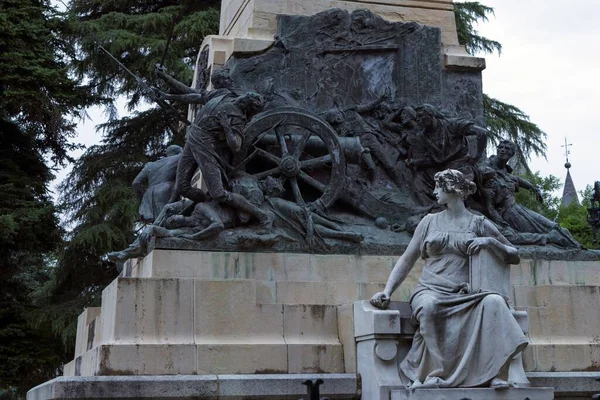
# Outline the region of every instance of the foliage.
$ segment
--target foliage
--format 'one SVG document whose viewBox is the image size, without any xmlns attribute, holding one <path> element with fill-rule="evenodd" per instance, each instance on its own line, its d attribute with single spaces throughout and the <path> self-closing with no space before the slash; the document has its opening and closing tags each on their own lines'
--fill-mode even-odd
<svg viewBox="0 0 600 400">
<path fill-rule="evenodd" d="M 54 162 L 64 162 L 67 158 L 67 152 L 77 146 L 70 140 L 74 135 L 74 124 L 70 118 L 79 116 L 83 109 L 97 100 L 90 96 L 86 87 L 69 78 L 67 60 L 68 44 L 57 35 L 64 25 L 64 21 L 50 6 L 48 0 L 3 0 L 0 4 L 0 82 L 0 110 L 3 117 L 13 120 L 21 130 L 37 140 L 36 147 L 50 153 Z"/>
<path fill-rule="evenodd" d="M 539 172 L 532 173 L 525 173 L 520 175 L 520 177 L 528 181 L 542 190 L 543 196 L 543 203 L 538 202 L 535 194 L 528 190 L 519 190 L 515 196 L 518 203 L 542 215 L 551 220 L 556 220 L 559 211 L 560 203 L 560 198 L 559 198 L 553 194 L 562 187 L 562 183 L 560 179 L 553 175 L 542 177 Z"/>
<path fill-rule="evenodd" d="M 503 46 L 498 42 L 479 35 L 477 30 L 475 29 L 475 25 L 482 21 L 486 23 L 489 19 L 488 15 L 494 15 L 494 9 L 475 1 L 470 1 L 466 2 L 455 2 L 454 5 L 455 16 L 459 43 L 465 45 L 466 50 L 471 54 L 475 54 L 479 52 L 487 53 L 491 54 L 497 51 L 500 55 Z"/>
<path fill-rule="evenodd" d="M 600 246 L 593 244 L 593 235 L 592 230 L 587 221 L 587 210 L 590 205 L 590 201 L 593 190 L 592 186 L 588 185 L 586 189 L 579 194 L 583 200 L 581 204 L 573 203 L 569 206 L 561 207 L 561 197 L 554 195 L 564 186 L 560 179 L 552 175 L 546 177 L 542 177 L 539 172 L 522 174 L 521 177 L 542 189 L 544 201 L 542 205 L 537 201 L 534 193 L 526 190 L 520 190 L 516 195 L 516 199 L 518 203 L 544 216 L 549 219 L 558 223 L 564 228 L 568 229 L 575 239 L 586 248 L 591 249 L 598 249 Z"/>
<path fill-rule="evenodd" d="M 51 7 L 49 0 L 3 0 L 0 4 L 0 109 L 0 363 L 0 392 L 4 398 L 22 397 L 24 392 L 31 387 L 56 376 L 62 366 L 65 350 L 60 341 L 55 338 L 46 324 L 30 324 L 30 315 L 38 310 L 30 295 L 49 280 L 56 257 L 63 244 L 57 210 L 51 200 L 48 185 L 54 177 L 46 161 L 62 164 L 69 160 L 68 152 L 78 146 L 72 142 L 74 134 L 74 118 L 80 116 L 84 109 L 99 99 L 89 95 L 87 88 L 69 74 L 68 62 L 71 51 L 69 43 L 59 36 L 65 25 L 63 17 Z"/>
<path fill-rule="evenodd" d="M 578 205 L 575 201 L 568 206 L 559 208 L 558 221 L 561 226 L 568 229 L 575 238 L 585 247 L 589 249 L 599 249 L 600 245 L 593 245 L 593 233 L 591 228 L 587 221 L 587 210 L 590 206 L 590 201 L 593 191 L 593 187 L 589 184 L 585 190 L 580 192 L 582 203 Z"/>
<path fill-rule="evenodd" d="M 518 107 L 508 104 L 484 94 L 484 109 L 486 117 L 486 123 L 489 131 L 490 144 L 497 145 L 500 140 L 505 139 L 511 140 L 517 144 L 518 150 L 516 155 L 518 165 L 524 167 L 527 172 L 531 173 L 527 163 L 533 154 L 537 156 L 544 156 L 547 149 L 545 144 L 546 134 L 535 123 L 531 122 L 529 116 Z M 489 16 L 494 14 L 494 9 L 474 1 L 467 2 L 455 2 L 454 7 L 459 43 L 464 46 L 471 55 L 480 52 L 490 54 L 497 52 L 501 55 L 502 48 L 501 44 L 495 41 L 479 35 L 475 28 L 476 23 L 488 21 Z"/>
<path fill-rule="evenodd" d="M 484 94 L 484 109 L 486 117 L 486 123 L 489 134 L 490 144 L 497 145 L 502 139 L 508 139 L 517 144 L 517 151 L 515 155 L 517 164 L 523 166 L 531 174 L 527 162 L 533 153 L 537 156 L 544 156 L 547 149 L 546 142 L 546 134 L 535 124 L 531 122 L 529 116 L 517 107 L 500 101 Z"/>
<path fill-rule="evenodd" d="M 23 131 L 13 122 L 0 119 L 0 271 L 0 361 L 0 390 L 6 391 L 5 396 L 21 394 L 29 388 L 53 377 L 61 366 L 61 355 L 65 353 L 60 342 L 53 337 L 43 325 L 37 329 L 28 324 L 27 317 L 34 307 L 30 300 L 30 294 L 49 278 L 49 263 L 62 242 L 55 208 L 48 195 L 47 184 L 52 175 L 36 145 L 37 141 L 28 133 Z"/>
</svg>

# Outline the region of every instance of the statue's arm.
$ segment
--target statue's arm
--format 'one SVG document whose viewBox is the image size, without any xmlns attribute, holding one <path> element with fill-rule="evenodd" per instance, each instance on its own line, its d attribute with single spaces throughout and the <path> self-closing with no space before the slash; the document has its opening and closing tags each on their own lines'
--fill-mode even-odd
<svg viewBox="0 0 600 400">
<path fill-rule="evenodd" d="M 160 97 L 165 100 L 174 101 L 187 104 L 202 104 L 206 103 L 206 97 L 204 93 L 198 93 L 178 94 L 174 94 L 164 93 L 160 92 Z"/>
<path fill-rule="evenodd" d="M 398 288 L 408 275 L 418 258 L 419 258 L 421 242 L 425 229 L 425 217 L 419 224 L 406 250 L 398 260 L 395 265 L 386 284 L 384 292 L 389 299 L 394 291 Z"/>
<path fill-rule="evenodd" d="M 478 238 L 481 239 L 489 239 L 489 243 L 488 247 L 501 259 L 508 264 L 518 264 L 520 261 L 520 257 L 516 248 L 506 239 L 492 222 L 485 218 L 484 225 L 485 238 Z M 472 244 L 468 247 L 471 248 Z"/>
<path fill-rule="evenodd" d="M 181 82 L 164 72 L 164 69 L 160 66 L 157 65 L 155 71 L 158 77 L 160 77 L 167 85 L 170 89 L 179 94 L 183 94 L 196 93 L 195 90 Z"/>
<path fill-rule="evenodd" d="M 231 121 L 226 112 L 220 111 L 217 115 L 219 122 L 224 130 L 227 144 L 230 149 L 235 153 L 239 151 L 242 145 L 243 132 L 241 123 L 235 121 Z"/>
<path fill-rule="evenodd" d="M 147 179 L 148 172 L 147 169 L 147 165 L 143 167 L 143 168 L 138 175 L 137 175 L 132 183 L 132 186 L 138 200 L 141 201 L 143 197 L 145 190 L 144 184 Z"/>
<path fill-rule="evenodd" d="M 536 194 L 536 198 L 538 202 L 543 203 L 543 194 L 541 189 L 530 182 L 520 177 L 516 176 L 514 176 L 516 179 L 518 183 L 519 187 L 524 188 L 531 191 Z"/>
</svg>

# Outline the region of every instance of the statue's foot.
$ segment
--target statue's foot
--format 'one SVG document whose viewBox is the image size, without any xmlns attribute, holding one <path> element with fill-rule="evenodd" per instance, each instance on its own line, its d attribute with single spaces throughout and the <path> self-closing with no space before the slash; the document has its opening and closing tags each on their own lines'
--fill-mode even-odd
<svg viewBox="0 0 600 400">
<path fill-rule="evenodd" d="M 126 254 L 122 251 L 118 251 L 116 252 L 111 252 L 106 254 L 106 258 L 111 262 L 118 262 L 127 260 L 129 258 L 127 254 Z"/>
<path fill-rule="evenodd" d="M 361 234 L 356 233 L 352 235 L 352 240 L 355 242 L 360 243 L 364 241 L 364 236 Z"/>
<path fill-rule="evenodd" d="M 415 381 L 410 385 L 409 389 L 412 390 L 414 390 L 423 387 L 423 384 L 419 381 Z"/>
<path fill-rule="evenodd" d="M 501 379 L 499 378 L 494 378 L 490 383 L 490 387 L 494 389 L 508 389 L 510 386 L 509 382 Z"/>
</svg>

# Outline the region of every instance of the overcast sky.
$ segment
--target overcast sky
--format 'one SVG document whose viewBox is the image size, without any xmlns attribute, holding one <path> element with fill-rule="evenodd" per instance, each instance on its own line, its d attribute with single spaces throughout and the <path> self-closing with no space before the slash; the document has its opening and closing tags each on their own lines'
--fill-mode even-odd
<svg viewBox="0 0 600 400">
<path fill-rule="evenodd" d="M 517 106 L 531 116 L 531 120 L 539 125 L 547 134 L 547 159 L 534 157 L 530 166 L 544 175 L 554 174 L 563 180 L 566 174 L 564 166 L 565 159 L 563 146 L 565 137 L 574 145 L 570 147 L 571 173 L 578 192 L 600 178 L 599 146 L 600 114 L 597 109 L 600 105 L 600 8 L 596 0 L 481 0 L 485 4 L 495 8 L 496 15 L 479 27 L 480 34 L 503 43 L 502 56 L 486 55 L 487 67 L 483 75 L 484 90 L 488 95 Z M 80 125 L 79 141 L 87 145 L 95 144 L 100 138 L 93 130 L 94 125 L 103 122 L 104 116 L 97 110 L 89 110 L 92 120 Z M 61 171 L 56 180 L 64 178 L 65 173 Z"/>
<path fill-rule="evenodd" d="M 495 16 L 479 27 L 480 34 L 503 43 L 503 51 L 501 57 L 486 55 L 487 67 L 483 74 L 484 92 L 491 96 L 519 107 L 529 115 L 547 134 L 547 159 L 534 157 L 530 166 L 544 175 L 554 174 L 563 180 L 566 175 L 564 150 L 563 146 L 565 137 L 573 144 L 570 148 L 571 174 L 578 192 L 600 178 L 600 111 L 600 4 L 597 0 L 481 0 L 484 4 L 495 8 Z"/>
</svg>

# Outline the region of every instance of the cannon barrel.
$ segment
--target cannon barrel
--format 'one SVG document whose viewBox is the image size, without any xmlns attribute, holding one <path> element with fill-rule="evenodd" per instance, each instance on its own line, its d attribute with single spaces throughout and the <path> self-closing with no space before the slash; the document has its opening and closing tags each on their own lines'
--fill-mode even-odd
<svg viewBox="0 0 600 400">
<path fill-rule="evenodd" d="M 359 137 L 338 137 L 339 144 L 343 150 L 344 156 L 347 162 L 359 165 L 362 159 L 364 162 L 364 157 L 369 155 L 369 151 L 362 146 Z M 313 153 L 323 153 L 328 151 L 323 141 L 317 136 L 311 136 L 307 142 L 304 151 L 310 154 Z M 263 146 L 273 146 L 277 145 L 277 138 L 275 134 L 266 134 L 259 139 L 259 144 Z M 303 136 L 299 134 L 285 134 L 284 137 L 285 137 L 288 148 L 295 148 Z"/>
</svg>

